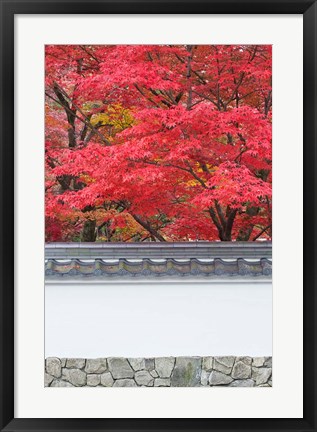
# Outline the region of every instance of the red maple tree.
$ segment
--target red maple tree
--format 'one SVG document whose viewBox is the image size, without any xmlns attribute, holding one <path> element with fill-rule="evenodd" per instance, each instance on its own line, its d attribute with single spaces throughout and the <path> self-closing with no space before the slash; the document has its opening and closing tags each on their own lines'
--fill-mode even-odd
<svg viewBox="0 0 317 432">
<path fill-rule="evenodd" d="M 271 81 L 271 45 L 189 45 L 179 46 L 155 45 L 81 46 L 53 45 L 46 48 L 46 241 L 131 241 L 256 240 L 260 238 L 270 239 L 272 230 L 271 187 L 272 182 L 271 125 L 272 94 Z"/>
</svg>

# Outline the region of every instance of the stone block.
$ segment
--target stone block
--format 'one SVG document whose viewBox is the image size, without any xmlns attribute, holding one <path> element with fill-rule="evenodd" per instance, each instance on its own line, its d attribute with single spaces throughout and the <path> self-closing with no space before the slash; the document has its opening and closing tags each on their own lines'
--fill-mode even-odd
<svg viewBox="0 0 317 432">
<path fill-rule="evenodd" d="M 156 378 L 154 381 L 154 387 L 169 387 L 171 386 L 171 382 L 170 378 Z"/>
<path fill-rule="evenodd" d="M 87 359 L 86 362 L 85 368 L 85 372 L 91 374 L 95 373 L 96 374 L 100 374 L 106 371 L 107 371 L 107 359 L 105 358 L 98 358 L 96 359 Z"/>
<path fill-rule="evenodd" d="M 252 377 L 255 381 L 257 386 L 267 383 L 267 382 L 271 377 L 272 373 L 272 369 L 270 368 L 257 368 L 253 367 L 252 370 Z"/>
<path fill-rule="evenodd" d="M 118 358 L 113 357 L 108 359 L 108 364 L 109 370 L 114 378 L 116 379 L 133 378 L 134 374 L 134 372 L 127 360 L 128 359 L 122 358 Z"/>
<path fill-rule="evenodd" d="M 134 378 L 137 384 L 141 386 L 141 385 L 146 386 L 153 386 L 154 379 L 153 378 L 150 374 L 149 372 L 144 370 L 145 371 L 137 371 L 135 374 Z"/>
<path fill-rule="evenodd" d="M 101 375 L 101 385 L 105 386 L 106 387 L 112 387 L 114 382 L 114 380 L 110 372 L 106 372 Z"/>
<path fill-rule="evenodd" d="M 233 380 L 229 375 L 224 374 L 224 373 L 213 370 L 210 375 L 209 380 L 210 387 L 211 386 L 222 385 L 226 385 L 230 384 Z"/>
<path fill-rule="evenodd" d="M 51 387 L 75 387 L 72 384 L 66 381 L 61 380 L 57 379 L 54 379 L 50 386 Z"/>
<path fill-rule="evenodd" d="M 119 379 L 115 381 L 113 387 L 137 387 L 137 385 L 133 379 Z"/>
<path fill-rule="evenodd" d="M 208 385 L 209 378 L 210 374 L 210 372 L 203 369 L 201 373 L 201 385 L 206 386 Z"/>
<path fill-rule="evenodd" d="M 211 371 L 213 368 L 213 357 L 203 357 L 202 364 L 202 369 L 203 369 L 207 371 Z"/>
<path fill-rule="evenodd" d="M 264 366 L 265 361 L 265 357 L 254 357 L 252 362 L 252 366 L 255 367 L 260 367 Z"/>
<path fill-rule="evenodd" d="M 265 361 L 264 366 L 270 368 L 272 368 L 272 357 L 265 357 Z"/>
<path fill-rule="evenodd" d="M 239 362 L 240 361 L 244 363 L 249 366 L 251 366 L 252 362 L 252 357 L 246 356 L 239 356 L 241 357 L 236 357 L 236 362 Z"/>
<path fill-rule="evenodd" d="M 58 358 L 52 357 L 46 359 L 46 372 L 51 375 L 57 378 L 60 378 L 61 376 L 61 368 L 62 368 L 60 359 Z"/>
<path fill-rule="evenodd" d="M 199 357 L 177 357 L 176 360 L 174 369 L 171 376 L 171 387 L 195 387 L 200 385 L 201 375 L 201 369 L 202 359 Z"/>
<path fill-rule="evenodd" d="M 101 379 L 99 374 L 87 374 L 87 386 L 94 387 L 99 385 Z"/>
<path fill-rule="evenodd" d="M 235 379 L 246 379 L 251 378 L 251 365 L 249 365 L 245 363 L 242 361 L 237 361 L 234 365 L 231 376 Z"/>
<path fill-rule="evenodd" d="M 251 379 L 248 379 L 244 380 L 236 380 L 229 384 L 229 387 L 253 387 L 255 386 L 255 382 Z"/>
<path fill-rule="evenodd" d="M 145 369 L 148 370 L 152 370 L 156 367 L 154 365 L 155 361 L 154 363 L 154 358 L 147 358 L 143 359 L 145 360 Z"/>
<path fill-rule="evenodd" d="M 155 358 L 155 369 L 159 376 L 159 377 L 164 378 L 168 378 L 170 377 L 175 364 L 175 358 L 173 357 L 163 357 L 159 358 Z"/>
<path fill-rule="evenodd" d="M 44 385 L 45 387 L 49 387 L 49 386 L 52 382 L 54 378 L 54 377 L 50 375 L 45 372 L 44 377 Z"/>
<path fill-rule="evenodd" d="M 63 369 L 63 371 L 67 370 L 67 380 L 72 384 L 75 386 L 80 386 L 78 387 L 85 386 L 87 382 L 87 380 L 86 373 L 81 370 L 77 369 Z"/>
<path fill-rule="evenodd" d="M 69 372 L 70 370 L 66 368 L 62 368 L 62 379 L 68 381 L 69 377 Z"/>
<path fill-rule="evenodd" d="M 213 369 L 226 374 L 230 374 L 232 370 L 233 365 L 235 360 L 235 357 L 231 356 L 226 356 L 228 357 L 214 357 L 214 361 L 213 365 Z"/>
<path fill-rule="evenodd" d="M 68 358 L 66 362 L 66 367 L 68 368 L 72 368 L 81 369 L 85 367 L 85 359 L 73 358 Z"/>
<path fill-rule="evenodd" d="M 130 364 L 134 371 L 138 371 L 146 369 L 145 368 L 145 359 L 143 358 L 129 358 L 128 360 Z"/>
</svg>

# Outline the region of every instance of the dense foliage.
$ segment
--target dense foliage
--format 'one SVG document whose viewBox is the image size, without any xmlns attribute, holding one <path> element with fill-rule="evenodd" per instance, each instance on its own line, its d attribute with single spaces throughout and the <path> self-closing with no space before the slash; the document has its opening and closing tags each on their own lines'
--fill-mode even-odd
<svg viewBox="0 0 317 432">
<path fill-rule="evenodd" d="M 124 241 L 253 240 L 271 238 L 272 225 L 271 192 L 272 177 L 271 118 L 272 95 L 271 82 L 271 46 L 230 45 L 226 46 L 206 45 L 162 46 L 130 45 L 106 46 L 53 45 L 46 48 L 46 241 Z"/>
</svg>

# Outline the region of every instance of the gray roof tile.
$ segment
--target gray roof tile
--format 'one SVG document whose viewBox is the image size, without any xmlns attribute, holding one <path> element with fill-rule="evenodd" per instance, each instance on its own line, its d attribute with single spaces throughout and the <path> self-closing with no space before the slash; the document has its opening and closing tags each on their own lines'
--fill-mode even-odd
<svg viewBox="0 0 317 432">
<path fill-rule="evenodd" d="M 46 279 L 96 279 L 129 278 L 133 277 L 142 278 L 150 277 L 154 278 L 179 277 L 227 278 L 232 277 L 240 279 L 252 277 L 271 278 L 272 272 L 272 262 L 265 258 L 251 262 L 241 258 L 234 260 L 227 261 L 217 258 L 207 262 L 194 258 L 180 261 L 170 258 L 158 262 L 147 258 L 140 260 L 137 262 L 125 259 L 109 260 L 96 259 L 91 262 L 80 259 L 72 259 L 68 261 L 49 258 L 45 264 L 45 275 Z"/>
</svg>

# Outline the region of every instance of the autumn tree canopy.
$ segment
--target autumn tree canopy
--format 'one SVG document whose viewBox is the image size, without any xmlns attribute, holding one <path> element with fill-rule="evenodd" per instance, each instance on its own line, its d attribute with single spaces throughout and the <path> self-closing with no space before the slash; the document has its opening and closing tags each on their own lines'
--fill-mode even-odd
<svg viewBox="0 0 317 432">
<path fill-rule="evenodd" d="M 201 240 L 244 241 L 271 238 L 272 227 L 271 190 L 272 181 L 271 126 L 272 95 L 271 80 L 271 46 L 225 45 L 91 45 L 52 45 L 46 47 L 46 139 L 45 144 L 46 166 L 46 241 L 103 241 L 112 242 L 145 241 L 192 241 Z"/>
</svg>

